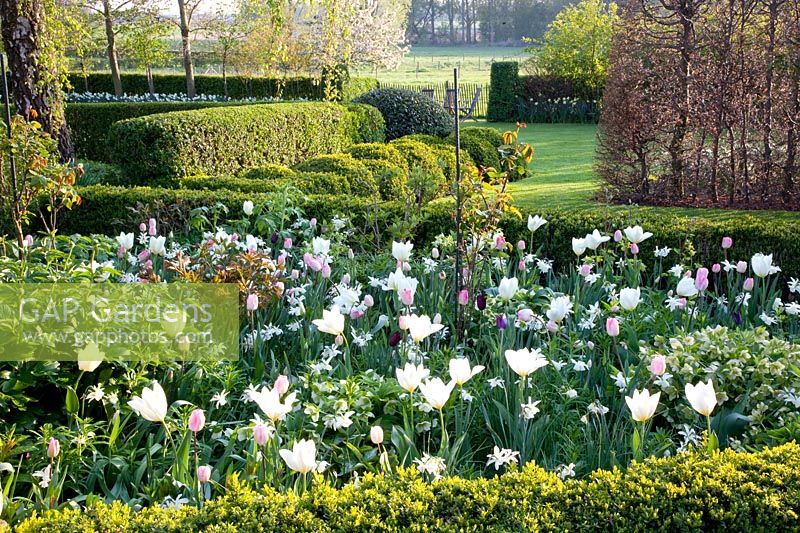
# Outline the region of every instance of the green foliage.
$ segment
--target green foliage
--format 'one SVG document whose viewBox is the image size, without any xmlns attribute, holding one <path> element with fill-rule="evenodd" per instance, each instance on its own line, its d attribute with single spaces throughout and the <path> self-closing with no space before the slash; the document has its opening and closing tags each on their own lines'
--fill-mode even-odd
<svg viewBox="0 0 800 533">
<path fill-rule="evenodd" d="M 453 119 L 442 106 L 420 93 L 402 89 L 375 89 L 358 97 L 355 102 L 371 105 L 379 109 L 385 121 L 386 138 L 390 140 L 416 133 L 444 136 L 451 132 L 453 128 Z"/>
<path fill-rule="evenodd" d="M 461 148 L 468 153 L 475 164 L 482 167 L 499 169 L 500 163 L 500 155 L 498 149 L 502 144 L 502 134 L 496 130 L 491 128 L 471 128 L 460 131 L 460 140 Z M 456 142 L 453 134 L 447 138 L 453 144 Z"/>
<path fill-rule="evenodd" d="M 350 136 L 356 143 L 363 143 L 384 142 L 386 139 L 384 131 L 385 129 L 385 123 L 381 112 L 376 108 L 370 105 L 352 104 L 344 104 L 349 112 L 350 126 Z"/>
<path fill-rule="evenodd" d="M 113 185 L 121 183 L 121 173 L 119 168 L 114 165 L 102 162 L 94 161 L 79 161 L 83 169 L 83 173 L 78 179 L 76 184 L 81 185 L 108 184 Z"/>
<path fill-rule="evenodd" d="M 487 120 L 492 121 L 513 121 L 516 114 L 516 97 L 519 80 L 518 81 L 519 64 L 516 62 L 494 62 L 491 67 L 489 97 L 487 112 Z"/>
<path fill-rule="evenodd" d="M 567 6 L 556 17 L 543 37 L 542 46 L 530 49 L 535 55 L 533 61 L 550 76 L 571 81 L 578 90 L 598 96 L 603 88 L 608 67 L 613 30 L 618 17 L 616 3 L 607 4 L 601 0 L 582 0 L 579 4 Z"/>
<path fill-rule="evenodd" d="M 403 137 L 404 140 L 411 140 L 420 142 L 431 147 L 444 145 L 448 144 L 447 138 L 434 135 L 424 134 L 411 134 Z"/>
<path fill-rule="evenodd" d="M 380 143 L 367 143 L 352 146 L 347 152 L 361 162 L 371 171 L 377 183 L 381 198 L 385 200 L 401 200 L 408 197 L 409 191 L 407 184 L 409 168 L 405 158 L 393 145 Z"/>
<path fill-rule="evenodd" d="M 277 78 L 237 76 L 227 76 L 228 96 L 233 99 L 254 98 L 272 98 L 320 100 L 324 98 L 324 88 L 317 77 Z M 113 82 L 110 73 L 89 73 L 86 77 L 76 72 L 69 75 L 70 85 L 83 91 L 114 94 Z M 186 92 L 186 80 L 184 74 L 155 74 L 153 77 L 155 92 L 165 94 L 179 94 Z M 375 78 L 356 78 L 345 78 L 340 84 L 339 91 L 345 102 L 379 85 Z M 225 95 L 222 76 L 210 75 L 195 75 L 196 93 L 202 95 Z M 146 74 L 129 73 L 121 75 L 124 93 L 144 95 L 149 93 Z"/>
<path fill-rule="evenodd" d="M 292 169 L 286 166 L 274 164 L 270 164 L 262 166 L 248 169 L 240 174 L 241 178 L 253 180 L 273 180 L 290 179 L 296 174 Z"/>
<path fill-rule="evenodd" d="M 335 154 L 331 155 L 323 155 L 310 158 L 294 167 L 295 171 L 326 173 L 343 176 L 349 184 L 349 188 L 353 195 L 368 197 L 375 196 L 378 191 L 378 186 L 368 167 L 348 154 Z"/>
<path fill-rule="evenodd" d="M 377 112 L 368 108 L 321 103 L 291 103 L 239 106 L 160 114 L 122 121 L 113 125 L 108 135 L 113 160 L 122 168 L 124 181 L 133 185 L 174 185 L 181 176 L 196 174 L 234 174 L 243 169 L 269 164 L 293 165 L 314 155 L 341 152 L 353 143 L 375 140 L 372 136 L 380 127 Z"/>
<path fill-rule="evenodd" d="M 290 177 L 279 177 L 275 176 L 271 179 L 257 179 L 228 176 L 193 176 L 185 177 L 180 180 L 181 187 L 185 189 L 217 191 L 221 190 L 248 193 L 276 193 L 287 187 L 292 187 L 306 194 L 349 194 L 351 190 L 347 177 L 336 173 L 308 172 L 293 172 Z"/>
<path fill-rule="evenodd" d="M 755 453 L 737 453 L 729 450 L 711 455 L 691 453 L 633 464 L 627 470 L 597 471 L 587 480 L 563 481 L 533 464 L 496 478 L 467 480 L 450 476 L 428 484 L 416 470 L 401 469 L 392 477 L 371 474 L 338 490 L 320 482 L 303 495 L 278 493 L 266 486 L 260 493 L 229 477 L 225 496 L 206 502 L 201 509 L 185 505 L 177 511 L 154 506 L 137 512 L 118 502 L 110 504 L 97 503 L 84 511 L 67 508 L 36 515 L 17 526 L 19 533 L 90 531 L 263 531 L 405 531 L 575 531 L 612 529 L 616 531 L 730 531 L 795 531 L 800 515 L 800 446 L 793 443 Z"/>
<path fill-rule="evenodd" d="M 443 170 L 439 163 L 439 156 L 435 150 L 420 142 L 401 138 L 389 142 L 406 158 L 411 174 L 418 170 L 418 177 L 415 181 L 410 175 L 410 186 L 418 200 L 424 203 L 440 196 L 446 191 L 448 183 Z"/>
<path fill-rule="evenodd" d="M 230 104 L 222 102 L 117 102 L 115 103 L 71 103 L 66 105 L 65 114 L 70 131 L 72 141 L 78 157 L 96 161 L 107 162 L 111 161 L 107 145 L 107 136 L 112 124 L 122 120 L 160 113 L 208 108 L 229 105 L 241 105 L 236 103 Z"/>
</svg>

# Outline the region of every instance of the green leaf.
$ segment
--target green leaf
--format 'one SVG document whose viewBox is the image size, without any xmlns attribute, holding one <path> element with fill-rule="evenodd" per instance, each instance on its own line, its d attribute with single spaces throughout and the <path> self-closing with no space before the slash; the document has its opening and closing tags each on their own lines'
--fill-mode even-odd
<svg viewBox="0 0 800 533">
<path fill-rule="evenodd" d="M 67 413 L 71 415 L 74 415 L 78 413 L 79 406 L 79 402 L 78 395 L 72 387 L 67 387 L 67 390 L 65 402 Z"/>
</svg>

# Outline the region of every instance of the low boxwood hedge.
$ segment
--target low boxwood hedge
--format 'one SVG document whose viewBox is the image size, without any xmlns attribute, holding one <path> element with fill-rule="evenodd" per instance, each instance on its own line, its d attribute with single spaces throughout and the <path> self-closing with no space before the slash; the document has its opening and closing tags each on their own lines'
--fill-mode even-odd
<svg viewBox="0 0 800 533">
<path fill-rule="evenodd" d="M 322 155 L 310 158 L 295 166 L 293 170 L 303 172 L 314 172 L 332 174 L 343 176 L 349 185 L 349 191 L 354 195 L 364 197 L 375 197 L 378 193 L 378 185 L 371 171 L 365 164 L 348 154 L 340 154 Z M 335 191 L 334 194 L 346 194 L 348 193 Z"/>
<path fill-rule="evenodd" d="M 318 102 L 236 106 L 150 115 L 115 123 L 108 134 L 112 160 L 121 167 L 126 184 L 138 185 L 176 186 L 180 177 L 196 174 L 234 174 L 244 169 L 273 163 L 292 165 L 316 155 L 341 152 L 354 143 L 382 141 L 382 119 L 380 113 L 372 107 Z"/>
<path fill-rule="evenodd" d="M 180 182 L 182 188 L 194 190 L 207 190 L 212 191 L 225 190 L 249 193 L 273 193 L 279 191 L 287 186 L 291 186 L 306 194 L 351 194 L 351 189 L 347 177 L 333 173 L 311 172 L 293 172 L 289 177 L 275 177 L 271 179 L 257 179 L 229 176 L 207 176 L 201 175 L 182 178 Z"/>
<path fill-rule="evenodd" d="M 152 506 L 138 512 L 119 502 L 93 505 L 84 510 L 66 508 L 37 514 L 16 526 L 19 533 L 94 531 L 157 531 L 183 533 L 190 531 L 509 531 L 797 531 L 800 520 L 800 446 L 793 443 L 755 453 L 737 453 L 729 450 L 711 455 L 690 453 L 632 464 L 627 470 L 597 471 L 585 480 L 563 480 L 533 464 L 491 479 L 445 478 L 427 483 L 415 469 L 400 470 L 394 477 L 369 474 L 339 490 L 321 482 L 303 494 L 281 494 L 268 487 L 258 492 L 241 484 L 235 477 L 229 477 L 225 496 L 205 502 L 202 508 L 184 506 L 177 510 Z"/>
</svg>

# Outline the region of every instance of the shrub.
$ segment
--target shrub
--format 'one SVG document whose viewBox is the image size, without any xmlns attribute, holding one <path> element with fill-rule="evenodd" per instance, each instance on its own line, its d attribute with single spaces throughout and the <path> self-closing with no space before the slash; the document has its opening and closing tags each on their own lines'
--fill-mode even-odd
<svg viewBox="0 0 800 533">
<path fill-rule="evenodd" d="M 495 128 L 475 126 L 473 127 L 466 127 L 460 130 L 460 133 L 462 140 L 465 135 L 474 138 L 478 138 L 488 143 L 496 149 L 504 145 L 503 133 Z"/>
<path fill-rule="evenodd" d="M 258 492 L 229 477 L 226 496 L 206 502 L 201 509 L 186 505 L 177 510 L 154 506 L 138 512 L 119 502 L 94 504 L 83 511 L 69 508 L 37 514 L 17 526 L 19 533 L 90 531 L 195 531 L 204 530 L 225 531 L 298 530 L 307 531 L 407 531 L 569 531 L 592 530 L 639 531 L 783 531 L 796 530 L 800 514 L 800 446 L 793 443 L 755 453 L 737 453 L 729 450 L 711 455 L 692 453 L 635 463 L 626 470 L 597 471 L 589 479 L 563 481 L 534 464 L 494 478 L 468 480 L 450 477 L 427 483 L 415 469 L 401 469 L 395 477 L 367 474 L 361 481 L 336 489 L 322 482 L 299 497 L 296 493 L 281 494 L 268 487 Z"/>
<path fill-rule="evenodd" d="M 396 147 L 390 144 L 378 143 L 364 143 L 352 146 L 346 151 L 356 159 L 366 163 L 368 161 L 384 161 L 396 167 L 408 171 L 408 164 L 405 158 Z"/>
<path fill-rule="evenodd" d="M 447 189 L 447 181 L 443 170 L 440 166 L 438 154 L 432 148 L 420 142 L 400 139 L 389 142 L 406 158 L 410 171 L 410 181 L 409 186 L 413 191 L 418 200 L 424 203 L 441 195 Z M 421 173 L 415 180 L 411 178 L 415 170 Z"/>
<path fill-rule="evenodd" d="M 354 142 L 359 143 L 385 142 L 385 123 L 381 112 L 376 108 L 370 105 L 350 104 L 346 104 L 346 107 L 349 112 L 350 124 L 350 129 L 349 133 Z"/>
<path fill-rule="evenodd" d="M 314 172 L 293 172 L 291 176 L 274 178 L 265 180 L 230 176 L 193 176 L 182 178 L 180 184 L 184 189 L 199 190 L 223 190 L 250 193 L 272 193 L 277 192 L 288 186 L 294 187 L 305 194 L 350 194 L 350 186 L 346 177 L 338 174 Z"/>
<path fill-rule="evenodd" d="M 155 114 L 176 111 L 182 111 L 239 104 L 228 104 L 221 102 L 121 102 L 119 103 L 70 103 L 65 106 L 65 115 L 70 131 L 72 141 L 78 157 L 103 162 L 111 162 L 107 142 L 107 137 L 112 124 L 122 120 Z"/>
<path fill-rule="evenodd" d="M 377 115 L 373 111 L 356 107 L 350 108 L 330 103 L 285 103 L 218 108 L 152 115 L 119 122 L 113 125 L 109 134 L 113 159 L 122 169 L 124 178 L 128 184 L 174 186 L 181 176 L 196 174 L 214 175 L 234 174 L 243 169 L 274 163 L 291 165 L 315 155 L 340 152 L 352 144 L 364 141 L 364 125 Z"/>
<path fill-rule="evenodd" d="M 309 172 L 316 172 L 336 174 L 344 177 L 350 185 L 350 190 L 354 195 L 368 197 L 376 195 L 378 191 L 377 183 L 366 165 L 347 154 L 336 154 L 332 155 L 324 155 L 311 158 L 293 168 L 298 171 Z"/>
<path fill-rule="evenodd" d="M 414 133 L 419 133 L 443 136 L 447 135 L 453 128 L 453 119 L 440 105 L 420 93 L 402 89 L 390 89 L 375 89 L 357 98 L 355 102 L 371 105 L 379 109 L 384 118 L 386 138 L 390 140 Z"/>
<path fill-rule="evenodd" d="M 76 181 L 80 185 L 107 184 L 119 184 L 121 181 L 121 173 L 119 168 L 114 165 L 95 161 L 79 161 L 83 168 L 83 175 Z"/>
<path fill-rule="evenodd" d="M 273 180 L 288 179 L 293 177 L 295 173 L 291 168 L 281 165 L 269 164 L 262 166 L 248 169 L 240 174 L 241 178 L 253 180 Z"/>
<path fill-rule="evenodd" d="M 404 140 L 411 140 L 420 142 L 426 145 L 431 147 L 436 146 L 447 145 L 449 144 L 446 137 L 441 137 L 433 135 L 423 134 L 411 134 L 403 137 Z"/>
<path fill-rule="evenodd" d="M 509 121 L 514 119 L 518 79 L 519 66 L 517 62 L 496 62 L 491 65 L 490 85 L 487 114 L 487 120 L 492 121 Z"/>
<path fill-rule="evenodd" d="M 462 149 L 468 153 L 475 164 L 484 167 L 492 167 L 496 169 L 500 167 L 500 155 L 497 148 L 494 144 L 487 139 L 488 135 L 485 131 L 474 130 L 470 129 L 464 129 L 460 134 L 460 142 Z M 499 136 L 502 145 L 502 134 L 490 128 L 481 128 L 481 130 L 490 130 L 495 134 Z M 454 145 L 455 141 L 454 134 L 448 137 L 449 142 Z"/>
</svg>

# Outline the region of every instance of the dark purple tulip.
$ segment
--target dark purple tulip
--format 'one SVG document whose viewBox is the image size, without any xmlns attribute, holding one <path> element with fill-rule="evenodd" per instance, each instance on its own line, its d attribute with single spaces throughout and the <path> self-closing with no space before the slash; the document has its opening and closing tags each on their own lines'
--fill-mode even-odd
<svg viewBox="0 0 800 533">
<path fill-rule="evenodd" d="M 278 239 L 278 235 L 277 233 L 273 233 L 271 236 L 271 240 L 272 244 L 273 244 L 277 243 Z"/>
<path fill-rule="evenodd" d="M 486 309 L 487 301 L 486 296 L 482 294 L 479 294 L 476 298 L 476 306 L 478 310 L 482 311 Z"/>
<path fill-rule="evenodd" d="M 496 325 L 499 330 L 503 330 L 507 328 L 507 322 L 506 317 L 504 314 L 500 314 L 496 316 Z"/>
<path fill-rule="evenodd" d="M 402 338 L 402 334 L 398 331 L 394 331 L 389 337 L 388 342 L 389 346 L 394 347 L 398 345 Z"/>
<path fill-rule="evenodd" d="M 742 321 L 741 314 L 737 311 L 733 311 L 732 316 L 733 320 L 736 325 L 741 325 Z"/>
</svg>

